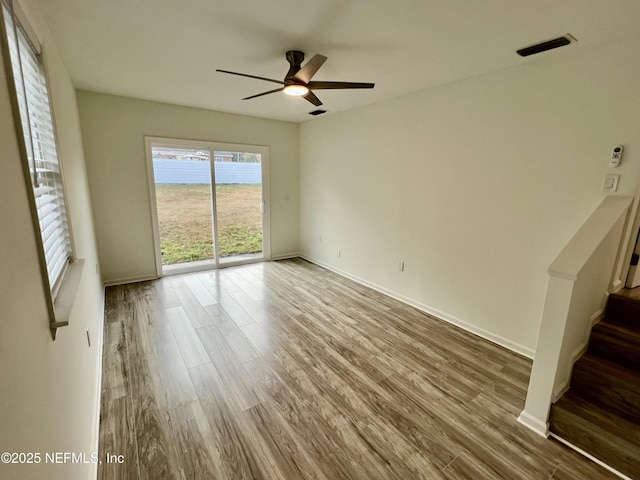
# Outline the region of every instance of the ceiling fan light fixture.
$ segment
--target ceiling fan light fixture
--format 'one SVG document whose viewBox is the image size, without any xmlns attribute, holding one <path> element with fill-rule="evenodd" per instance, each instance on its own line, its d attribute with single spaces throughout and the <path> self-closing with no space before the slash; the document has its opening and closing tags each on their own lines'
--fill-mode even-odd
<svg viewBox="0 0 640 480">
<path fill-rule="evenodd" d="M 298 84 L 291 84 L 293 85 L 288 85 L 284 87 L 284 93 L 291 96 L 301 96 L 305 95 L 309 92 L 309 88 L 304 85 Z"/>
<path fill-rule="evenodd" d="M 279 80 L 236 72 L 218 69 L 218 72 L 244 77 L 276 83 L 281 86 L 275 89 L 249 96 L 241 100 L 248 100 L 283 91 L 288 95 L 302 98 L 317 107 L 322 105 L 322 101 L 314 94 L 314 90 L 369 89 L 374 87 L 374 83 L 349 82 L 312 81 L 312 78 L 327 59 L 325 56 L 318 54 L 314 55 L 303 67 L 301 64 L 304 59 L 304 53 L 300 51 L 292 51 L 286 52 L 286 58 L 290 65 L 289 70 L 283 80 Z"/>
</svg>

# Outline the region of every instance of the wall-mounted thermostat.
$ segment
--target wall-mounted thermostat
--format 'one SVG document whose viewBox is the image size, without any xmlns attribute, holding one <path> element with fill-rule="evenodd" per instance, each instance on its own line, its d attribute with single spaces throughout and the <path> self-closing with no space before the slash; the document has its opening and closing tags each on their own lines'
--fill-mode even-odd
<svg viewBox="0 0 640 480">
<path fill-rule="evenodd" d="M 611 157 L 609 161 L 609 167 L 616 167 L 620 164 L 622 156 L 623 150 L 623 146 L 617 146 L 613 149 Z"/>
</svg>

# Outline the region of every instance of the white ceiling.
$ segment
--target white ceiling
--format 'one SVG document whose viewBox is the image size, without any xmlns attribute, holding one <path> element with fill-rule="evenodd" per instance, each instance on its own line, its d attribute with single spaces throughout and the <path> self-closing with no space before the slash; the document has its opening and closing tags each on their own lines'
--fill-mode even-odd
<svg viewBox="0 0 640 480">
<path fill-rule="evenodd" d="M 218 68 L 282 80 L 288 68 L 284 53 L 292 48 L 304 51 L 308 59 L 318 52 L 329 58 L 313 80 L 376 82 L 375 90 L 316 91 L 329 113 L 350 109 L 416 91 L 554 55 L 569 55 L 597 44 L 639 35 L 640 0 L 232 0 L 33 0 L 41 7 L 71 76 L 77 88 L 203 108 L 297 122 L 314 119 L 307 113 L 315 108 L 310 102 L 278 93 L 243 102 L 240 98 L 276 88 L 272 83 L 217 73 Z M 524 59 L 515 54 L 516 49 L 568 33 L 579 39 L 576 44 Z"/>
</svg>

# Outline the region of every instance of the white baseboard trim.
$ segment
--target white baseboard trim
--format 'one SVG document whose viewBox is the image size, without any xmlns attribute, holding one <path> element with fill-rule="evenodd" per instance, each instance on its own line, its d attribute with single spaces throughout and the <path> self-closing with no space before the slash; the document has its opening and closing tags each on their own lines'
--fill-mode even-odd
<svg viewBox="0 0 640 480">
<path fill-rule="evenodd" d="M 548 434 L 556 440 L 579 453 L 584 456 L 588 458 L 595 463 L 599 465 L 625 480 L 634 480 L 629 477 L 618 471 L 612 467 L 588 453 L 564 439 L 560 437 L 553 433 Z"/>
<path fill-rule="evenodd" d="M 430 315 L 459 327 L 467 331 L 528 358 L 533 359 L 534 355 L 534 350 L 507 339 L 501 336 L 488 331 L 427 305 L 354 275 L 305 254 L 299 254 L 298 256 L 310 262 L 318 265 L 361 284 L 416 308 Z"/>
<path fill-rule="evenodd" d="M 602 307 L 592 314 L 590 318 L 591 324 L 591 329 L 597 323 L 601 320 L 604 314 L 604 307 Z M 605 305 L 606 303 L 606 298 L 605 300 Z"/>
<path fill-rule="evenodd" d="M 104 286 L 107 287 L 139 282 L 154 280 L 158 279 L 157 274 L 151 274 L 147 275 L 144 275 L 111 280 L 104 283 Z M 210 270 L 213 268 L 211 264 L 204 266 L 195 266 L 192 268 L 187 267 L 175 272 L 165 272 L 163 276 L 168 276 L 186 273 L 193 273 L 199 271 Z M 285 254 L 272 257 L 268 260 L 273 261 L 302 257 L 301 253 L 291 253 L 289 254 Z M 256 260 L 255 262 L 242 262 L 238 264 L 253 263 L 259 263 L 266 260 L 261 258 Z M 236 264 L 230 264 L 222 266 L 220 267 L 236 266 Z"/>
<path fill-rule="evenodd" d="M 284 260 L 294 258 L 302 257 L 302 255 L 298 252 L 294 253 L 284 254 L 281 255 L 273 256 L 269 259 L 272 261 Z"/>
<path fill-rule="evenodd" d="M 571 355 L 571 369 L 568 373 L 568 377 L 564 379 L 561 383 L 554 388 L 552 396 L 552 403 L 557 402 L 562 396 L 570 387 L 571 377 L 573 371 L 573 367 L 578 360 L 586 353 L 588 346 L 588 339 L 587 342 L 582 343 L 579 347 L 577 347 Z"/>
<path fill-rule="evenodd" d="M 570 385 L 570 379 L 567 379 L 555 388 L 553 392 L 552 399 L 552 403 L 556 403 L 569 389 Z"/>
<path fill-rule="evenodd" d="M 155 280 L 158 278 L 156 274 L 152 274 L 150 275 L 144 275 L 135 277 L 131 277 L 113 280 L 105 282 L 104 285 L 105 287 L 114 286 L 132 283 L 147 281 L 151 280 Z"/>
<path fill-rule="evenodd" d="M 105 314 L 105 301 L 106 293 L 105 286 L 102 287 L 101 304 L 101 318 L 98 326 L 99 330 L 98 337 L 98 341 L 95 345 L 98 355 L 98 369 L 96 377 L 96 384 L 95 391 L 96 393 L 94 409 L 94 415 L 93 452 L 98 453 L 99 451 L 100 426 L 101 404 L 102 381 L 103 371 L 103 356 L 104 336 Z M 94 466 L 93 474 L 92 478 L 98 478 L 98 466 L 97 462 Z"/>
<path fill-rule="evenodd" d="M 536 433 L 546 438 L 550 435 L 549 428 L 549 424 L 538 419 L 527 412 L 523 410 L 520 415 L 517 419 L 517 421 Z"/>
</svg>

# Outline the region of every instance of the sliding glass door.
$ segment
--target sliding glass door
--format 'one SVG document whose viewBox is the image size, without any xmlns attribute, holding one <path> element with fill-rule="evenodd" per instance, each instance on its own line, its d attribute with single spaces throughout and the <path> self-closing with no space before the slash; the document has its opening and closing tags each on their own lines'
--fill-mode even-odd
<svg viewBox="0 0 640 480">
<path fill-rule="evenodd" d="M 234 262 L 239 260 L 261 258 L 263 250 L 263 224 L 264 208 L 262 182 L 262 154 L 253 152 L 214 150 L 215 203 L 217 234 L 217 253 L 220 263 Z"/>
<path fill-rule="evenodd" d="M 162 266 L 170 269 L 186 265 L 214 265 L 213 190 L 212 192 L 210 152 L 206 149 L 186 148 L 179 146 L 164 146 L 152 145 L 151 150 L 154 172 L 158 232 Z"/>
<path fill-rule="evenodd" d="M 261 147 L 153 138 L 146 138 L 151 202 L 153 212 L 156 261 L 159 275 L 210 268 L 226 265 L 262 260 L 268 257 L 268 227 L 266 178 L 267 174 L 268 148 Z"/>
</svg>

